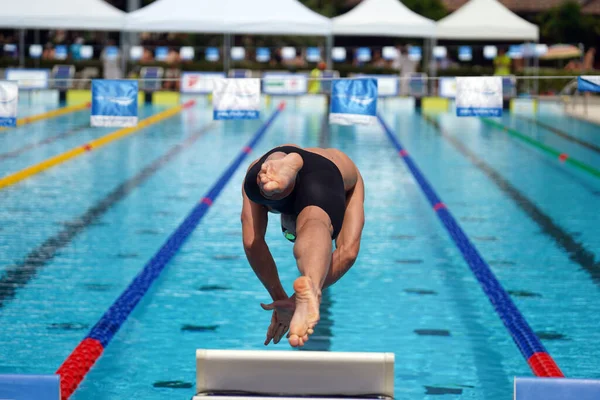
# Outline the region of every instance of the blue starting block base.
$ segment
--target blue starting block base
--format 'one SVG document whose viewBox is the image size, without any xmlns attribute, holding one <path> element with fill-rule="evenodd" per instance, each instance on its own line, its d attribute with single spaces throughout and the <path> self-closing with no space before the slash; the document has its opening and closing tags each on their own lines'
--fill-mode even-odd
<svg viewBox="0 0 600 400">
<path fill-rule="evenodd" d="M 600 380 L 577 379 L 557 378 L 522 378 L 516 377 L 514 383 L 514 400 L 596 400 L 600 399 Z"/>
<path fill-rule="evenodd" d="M 0 374 L 0 399 L 15 400 L 60 400 L 60 384 L 59 375 L 24 375 L 10 374 L 4 375 Z"/>
</svg>

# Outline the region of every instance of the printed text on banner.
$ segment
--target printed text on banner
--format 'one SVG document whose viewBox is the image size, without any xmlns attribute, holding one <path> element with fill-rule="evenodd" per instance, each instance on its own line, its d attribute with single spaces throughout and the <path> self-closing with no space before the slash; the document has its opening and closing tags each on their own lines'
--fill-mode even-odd
<svg viewBox="0 0 600 400">
<path fill-rule="evenodd" d="M 260 97 L 260 79 L 250 78 L 241 78 L 239 79 L 219 79 L 214 81 L 212 101 L 213 103 L 213 119 L 218 120 L 243 119 L 259 119 Z"/>
<path fill-rule="evenodd" d="M 329 121 L 332 124 L 348 125 L 357 124 L 366 125 L 378 123 L 376 115 L 377 109 L 377 79 L 367 78 L 365 79 L 355 79 L 333 80 L 332 85 L 331 104 L 330 108 Z"/>
<path fill-rule="evenodd" d="M 503 102 L 503 91 L 502 78 L 499 76 L 495 77 L 456 77 L 456 112 L 459 117 L 475 116 L 484 117 L 498 117 L 502 116 Z"/>
<path fill-rule="evenodd" d="M 138 122 L 138 82 L 133 80 L 92 80 L 92 96 L 91 125 L 97 127 L 129 127 L 136 126 Z"/>
<path fill-rule="evenodd" d="M 5 127 L 15 127 L 17 120 L 18 94 L 18 86 L 17 82 L 9 81 L 0 81 L 0 126 Z"/>
</svg>

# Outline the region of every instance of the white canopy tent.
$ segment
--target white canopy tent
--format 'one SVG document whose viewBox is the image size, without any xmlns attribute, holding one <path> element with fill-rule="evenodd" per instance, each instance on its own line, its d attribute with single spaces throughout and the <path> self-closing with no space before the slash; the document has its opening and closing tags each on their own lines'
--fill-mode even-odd
<svg viewBox="0 0 600 400">
<path fill-rule="evenodd" d="M 322 36 L 331 35 L 331 20 L 309 9 L 296 0 L 159 0 L 127 15 L 126 24 L 126 31 L 187 32 L 237 34 L 309 35 Z"/>
<path fill-rule="evenodd" d="M 101 0 L 0 0 L 0 27 L 19 29 L 60 29 L 121 31 L 124 26 L 126 13 Z"/>
<path fill-rule="evenodd" d="M 471 0 L 452 14 L 437 22 L 437 39 L 469 40 L 512 40 L 539 41 L 539 27 L 527 21 L 515 14 L 496 0 Z"/>
<path fill-rule="evenodd" d="M 398 0 L 364 0 L 347 13 L 333 18 L 333 35 L 372 36 L 408 37 L 431 38 L 435 36 L 436 25 L 434 21 L 424 17 L 410 10 Z"/>
</svg>

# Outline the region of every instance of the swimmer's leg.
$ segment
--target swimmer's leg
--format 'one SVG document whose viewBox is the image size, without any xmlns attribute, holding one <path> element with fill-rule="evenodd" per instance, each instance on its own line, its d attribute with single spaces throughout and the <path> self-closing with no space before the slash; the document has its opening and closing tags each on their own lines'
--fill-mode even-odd
<svg viewBox="0 0 600 400">
<path fill-rule="evenodd" d="M 286 154 L 282 152 L 275 152 L 268 156 L 268 157 L 262 165 L 258 177 L 259 186 L 264 196 L 275 199 L 282 198 L 290 194 L 293 189 L 297 174 L 303 166 L 303 158 L 297 153 L 292 153 Z"/>
<path fill-rule="evenodd" d="M 297 219 L 297 236 L 294 247 L 294 253 L 301 276 L 294 283 L 294 288 L 296 300 L 296 308 L 290 324 L 289 339 L 290 345 L 294 347 L 301 346 L 308 340 L 308 336 L 314 332 L 314 328 L 320 319 L 319 311 L 321 296 L 321 291 L 331 263 L 332 245 L 331 235 L 333 230 L 329 216 L 320 207 L 310 206 L 302 210 Z"/>
</svg>

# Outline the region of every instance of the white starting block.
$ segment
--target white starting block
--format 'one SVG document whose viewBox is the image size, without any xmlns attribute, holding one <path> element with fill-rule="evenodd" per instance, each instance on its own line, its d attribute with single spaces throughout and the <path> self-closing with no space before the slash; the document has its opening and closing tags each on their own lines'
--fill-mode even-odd
<svg viewBox="0 0 600 400">
<path fill-rule="evenodd" d="M 244 399 L 261 400 L 271 400 L 275 398 L 289 400 L 304 399 L 329 399 L 337 397 L 348 399 L 363 399 L 394 398 L 394 353 L 366 353 L 299 351 L 207 350 L 197 350 L 196 356 L 197 370 L 196 395 L 192 400 L 240 400 Z"/>
<path fill-rule="evenodd" d="M 596 400 L 600 399 L 600 380 L 582 379 L 524 377 L 516 377 L 514 381 L 514 400 Z"/>
</svg>

